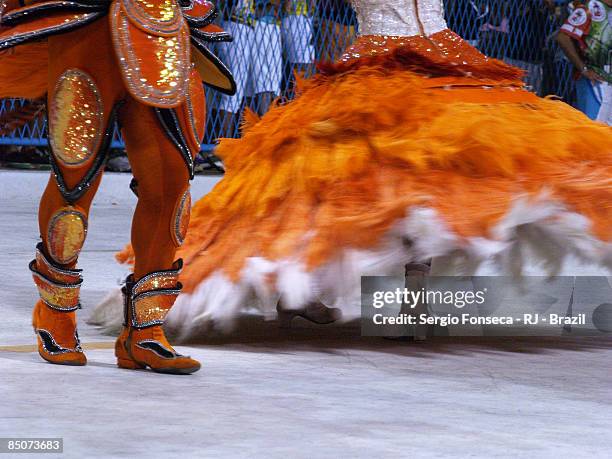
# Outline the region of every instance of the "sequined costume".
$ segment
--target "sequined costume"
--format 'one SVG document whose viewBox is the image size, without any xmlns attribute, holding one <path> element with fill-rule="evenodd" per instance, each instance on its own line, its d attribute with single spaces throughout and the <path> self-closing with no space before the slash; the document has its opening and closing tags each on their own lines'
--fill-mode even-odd
<svg viewBox="0 0 612 459">
<path fill-rule="evenodd" d="M 353 0 L 360 22 L 361 35 L 338 62 L 321 66 L 319 75 L 300 84 L 299 96 L 289 104 L 277 106 L 260 119 L 249 115 L 242 139 L 222 141 L 217 151 L 224 160 L 227 174 L 211 193 L 194 205 L 189 234 L 179 252 L 186 262 L 181 279 L 185 287 L 167 321 L 186 334 L 202 332 L 209 324 L 226 325 L 245 307 L 253 304 L 274 313 L 279 299 L 285 307 L 297 309 L 320 299 L 345 309 L 360 287 L 360 275 L 402 272 L 404 264 L 435 258 L 447 266 L 472 270 L 485 260 L 493 261 L 504 271 L 520 272 L 526 258 L 547 262 L 553 273 L 569 253 L 609 268 L 612 262 L 612 133 L 609 127 L 593 122 L 560 100 L 542 99 L 524 89 L 519 70 L 483 55 L 446 28 L 441 0 Z M 128 261 L 132 255 L 128 248 L 119 258 Z"/>
<path fill-rule="evenodd" d="M 76 264 L 87 234 L 89 208 L 100 182 L 115 120 L 120 123 L 133 173 L 138 200 L 133 222 L 132 239 L 136 259 L 134 274 L 129 277 L 123 290 L 125 301 L 124 329 L 115 347 L 119 366 L 126 368 L 151 368 L 156 371 L 171 373 L 190 373 L 199 369 L 199 362 L 174 352 L 160 326 L 182 287 L 178 280 L 182 261 L 174 261 L 177 248 L 183 243 L 188 225 L 191 206 L 189 184 L 205 127 L 205 100 L 202 82 L 225 93 L 232 93 L 236 85 L 227 69 L 207 48 L 207 42 L 229 41 L 232 37 L 212 22 L 217 14 L 213 4 L 205 0 L 195 0 L 179 3 L 175 0 L 89 0 L 17 2 L 9 0 L 0 9 L 0 97 L 47 98 L 49 137 L 53 173 L 41 201 L 39 223 L 42 240 L 30 267 L 41 297 L 33 312 L 33 324 L 38 337 L 40 356 L 53 363 L 80 365 L 87 363 L 76 332 L 76 319 L 82 275 Z"/>
</svg>

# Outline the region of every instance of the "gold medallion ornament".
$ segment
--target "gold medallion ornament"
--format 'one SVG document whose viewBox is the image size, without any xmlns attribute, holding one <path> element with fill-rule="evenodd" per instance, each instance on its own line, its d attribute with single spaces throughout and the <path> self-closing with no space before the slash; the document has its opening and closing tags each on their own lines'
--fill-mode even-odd
<svg viewBox="0 0 612 459">
<path fill-rule="evenodd" d="M 83 71 L 76 69 L 69 69 L 60 76 L 51 99 L 49 114 L 49 138 L 54 157 L 65 167 L 78 167 L 93 157 L 99 147 L 104 128 L 103 105 L 99 91 L 93 79 Z"/>
<path fill-rule="evenodd" d="M 53 260 L 61 265 L 66 265 L 76 260 L 81 250 L 84 243 L 87 231 L 87 220 L 83 212 L 77 208 L 72 206 L 67 206 L 58 210 L 52 217 L 48 225 L 47 238 L 47 249 L 49 254 Z"/>
<path fill-rule="evenodd" d="M 186 236 L 189 224 L 190 218 L 192 201 L 191 200 L 190 188 L 188 187 L 182 195 L 175 208 L 173 215 L 173 222 L 172 235 L 176 246 L 181 246 L 183 243 Z"/>
</svg>

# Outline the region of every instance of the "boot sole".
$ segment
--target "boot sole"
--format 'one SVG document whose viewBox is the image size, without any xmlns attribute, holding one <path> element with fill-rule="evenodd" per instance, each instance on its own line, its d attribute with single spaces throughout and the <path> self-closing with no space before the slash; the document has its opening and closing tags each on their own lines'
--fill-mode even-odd
<svg viewBox="0 0 612 459">
<path fill-rule="evenodd" d="M 165 374 L 186 375 L 197 372 L 201 368 L 201 364 L 198 364 L 191 367 L 183 368 L 170 367 L 164 368 L 154 368 L 144 362 L 138 361 L 134 359 L 129 351 L 129 347 L 131 346 L 131 332 L 128 336 L 127 340 L 120 344 L 115 349 L 115 355 L 117 358 L 117 366 L 120 368 L 134 370 L 145 370 L 149 367 L 153 372 Z"/>
<path fill-rule="evenodd" d="M 185 375 L 193 374 L 202 368 L 198 365 L 197 367 L 193 367 L 178 369 L 174 368 L 160 369 L 155 369 L 151 368 L 152 371 L 158 373 L 166 374 Z"/>
<path fill-rule="evenodd" d="M 87 362 L 86 361 L 84 362 L 68 360 L 58 361 L 52 360 L 39 352 L 40 357 L 47 362 L 51 364 L 57 365 L 72 366 L 86 366 Z"/>
<path fill-rule="evenodd" d="M 125 366 L 118 363 L 117 365 L 119 368 L 131 370 L 138 370 L 147 371 L 147 367 L 153 372 L 162 374 L 185 375 L 193 374 L 194 373 L 201 369 L 201 367 L 192 367 L 180 369 L 174 368 L 157 368 L 157 369 L 146 366 Z"/>
<path fill-rule="evenodd" d="M 152 371 L 157 373 L 168 374 L 185 375 L 194 373 L 201 369 L 201 365 L 185 368 L 154 368 L 147 365 L 143 363 L 139 363 L 132 360 L 122 359 L 118 359 L 117 364 L 118 368 L 133 370 L 146 370 L 148 367 Z"/>
</svg>

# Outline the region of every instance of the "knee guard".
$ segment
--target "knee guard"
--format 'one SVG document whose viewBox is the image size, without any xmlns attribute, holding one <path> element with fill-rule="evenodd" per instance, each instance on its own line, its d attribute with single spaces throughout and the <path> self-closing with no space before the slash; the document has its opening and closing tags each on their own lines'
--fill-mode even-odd
<svg viewBox="0 0 612 459">
<path fill-rule="evenodd" d="M 92 77 L 82 70 L 73 68 L 65 71 L 58 79 L 49 100 L 49 140 L 51 148 L 51 163 L 59 189 L 67 202 L 72 203 L 78 200 L 87 190 L 102 168 L 111 139 L 115 109 L 105 125 L 104 107 L 100 91 Z M 75 187 L 69 188 L 63 177 L 62 169 L 84 169 L 83 177 Z"/>
<path fill-rule="evenodd" d="M 87 218 L 84 212 L 78 206 L 67 206 L 61 208 L 54 213 L 49 221 L 46 234 L 46 247 L 48 255 L 52 258 L 54 262 L 60 265 L 66 265 L 76 261 L 84 243 L 87 232 Z"/>
<path fill-rule="evenodd" d="M 93 79 L 86 73 L 77 69 L 69 69 L 60 76 L 51 99 L 49 110 L 49 123 L 50 135 L 49 139 L 55 158 L 62 166 L 70 168 L 79 167 L 90 161 L 100 146 L 102 135 L 104 129 L 103 106 L 100 93 Z"/>
</svg>

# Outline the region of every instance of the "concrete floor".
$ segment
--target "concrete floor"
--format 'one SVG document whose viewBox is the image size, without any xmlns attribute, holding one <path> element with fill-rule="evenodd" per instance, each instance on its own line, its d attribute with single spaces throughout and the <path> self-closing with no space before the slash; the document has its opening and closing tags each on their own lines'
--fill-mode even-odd
<svg viewBox="0 0 612 459">
<path fill-rule="evenodd" d="M 127 241 L 134 199 L 128 190 L 129 175 L 108 174 L 92 210 L 89 237 L 80 261 L 85 273 L 80 333 L 88 349 L 89 366 L 81 368 L 46 365 L 33 350 L 29 314 L 36 295 L 27 267 L 37 241 L 36 206 L 47 176 L 42 172 L 0 171 L 0 265 L 4 288 L 0 302 L 3 315 L 0 336 L 0 437 L 64 437 L 64 458 L 157 457 L 211 458 L 236 457 L 297 458 L 386 457 L 612 457 L 612 340 L 608 338 L 560 338 L 438 339 L 418 344 L 360 338 L 358 328 L 350 325 L 314 329 L 300 324 L 288 332 L 255 316 L 246 316 L 235 333 L 226 337 L 203 337 L 200 343 L 180 347 L 181 351 L 202 360 L 203 370 L 191 376 L 180 377 L 116 369 L 111 347 L 114 339 L 85 324 L 85 319 L 101 296 L 120 281 L 126 270 L 114 263 L 112 254 Z M 194 184 L 194 198 L 209 190 L 216 178 L 198 177 Z"/>
</svg>

